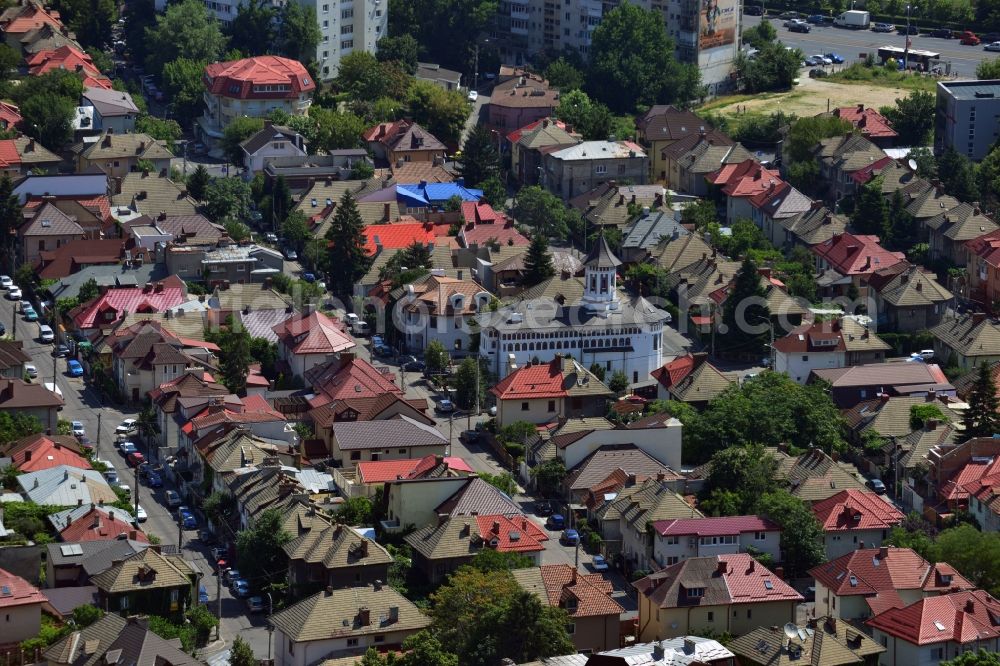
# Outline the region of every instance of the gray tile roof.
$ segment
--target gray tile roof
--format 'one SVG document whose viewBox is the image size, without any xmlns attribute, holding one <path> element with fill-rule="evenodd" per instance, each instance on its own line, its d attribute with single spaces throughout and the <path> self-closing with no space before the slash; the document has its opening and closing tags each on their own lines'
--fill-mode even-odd
<svg viewBox="0 0 1000 666">
<path fill-rule="evenodd" d="M 139 213 L 155 217 L 164 212 L 169 216 L 192 216 L 197 213 L 196 204 L 181 187 L 166 178 L 151 174 L 145 175 L 139 172 L 131 172 L 122 179 L 120 193 L 112 197 L 113 208 L 126 207 Z"/>
<path fill-rule="evenodd" d="M 977 321 L 977 317 L 969 314 L 961 318 L 947 320 L 930 330 L 932 334 L 945 345 L 956 353 L 965 357 L 992 356 L 1000 355 L 1000 325 L 994 320 L 987 318 L 983 318 Z M 909 365 L 925 365 L 923 364 L 905 364 Z"/>
<path fill-rule="evenodd" d="M 82 96 L 85 100 L 89 100 L 94 107 L 103 117 L 112 117 L 133 114 L 138 115 L 138 109 L 129 93 L 116 90 L 109 90 L 98 87 L 89 87 L 84 89 Z"/>
<path fill-rule="evenodd" d="M 130 666 L 203 666 L 203 662 L 183 652 L 177 639 L 166 641 L 147 629 L 145 620 L 135 617 L 126 620 L 114 614 L 108 614 L 90 626 L 68 635 L 45 651 L 45 656 L 50 665 L 69 666 L 95 666 L 113 663 Z"/>
<path fill-rule="evenodd" d="M 74 218 L 66 214 L 50 202 L 46 202 L 36 211 L 29 222 L 22 226 L 18 233 L 22 236 L 53 236 L 76 235 L 83 239 L 84 231 Z"/>
<path fill-rule="evenodd" d="M 566 482 L 572 491 L 586 490 L 603 481 L 615 470 L 622 469 L 628 476 L 633 474 L 639 477 L 655 477 L 659 472 L 673 476 L 670 469 L 633 444 L 627 446 L 603 446 L 582 461 L 568 473 Z M 624 431 L 622 439 L 627 439 L 628 433 Z"/>
<path fill-rule="evenodd" d="M 388 445 L 412 447 L 431 446 L 443 446 L 447 444 L 448 439 L 433 427 L 416 421 L 404 415 L 396 419 L 376 421 L 340 422 L 334 423 L 332 427 L 333 435 L 341 450 L 383 449 Z"/>
<path fill-rule="evenodd" d="M 19 487 L 29 500 L 38 504 L 61 506 L 76 506 L 79 500 L 88 505 L 102 500 L 109 504 L 118 500 L 117 495 L 113 492 L 101 473 L 93 470 L 87 470 L 62 465 L 48 469 L 21 475 L 17 477 Z"/>
<path fill-rule="evenodd" d="M 507 495 L 478 477 L 470 477 L 468 481 L 463 487 L 435 509 L 435 514 L 462 515 L 471 515 L 475 513 L 482 515 L 492 515 L 499 514 L 506 515 L 522 513 L 520 507 Z"/>
</svg>

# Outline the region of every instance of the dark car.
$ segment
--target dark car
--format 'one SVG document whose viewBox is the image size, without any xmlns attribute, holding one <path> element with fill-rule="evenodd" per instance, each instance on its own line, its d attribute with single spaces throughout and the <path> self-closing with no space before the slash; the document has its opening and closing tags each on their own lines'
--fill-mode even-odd
<svg viewBox="0 0 1000 666">
<path fill-rule="evenodd" d="M 1000 41 L 1000 32 L 993 32 L 991 33 L 986 33 L 980 36 L 981 42 L 991 42 Z"/>
<path fill-rule="evenodd" d="M 746 15 L 757 16 L 763 16 L 763 7 L 756 5 L 748 5 L 744 7 L 743 13 Z"/>
<path fill-rule="evenodd" d="M 919 29 L 915 26 L 912 25 L 908 27 L 904 25 L 898 27 L 897 30 L 898 34 L 906 34 L 915 35 L 919 34 Z"/>
<path fill-rule="evenodd" d="M 535 503 L 535 512 L 537 516 L 543 517 L 550 516 L 553 512 L 553 508 L 552 503 L 546 500 L 541 500 Z"/>
<path fill-rule="evenodd" d="M 807 23 L 800 23 L 796 22 L 791 24 L 787 27 L 790 32 L 803 33 L 807 33 L 811 32 L 811 26 Z"/>
<path fill-rule="evenodd" d="M 480 436 L 479 432 L 475 430 L 466 430 L 461 433 L 459 437 L 460 441 L 466 444 L 470 444 L 475 442 L 479 440 Z"/>
<path fill-rule="evenodd" d="M 866 483 L 867 487 L 877 494 L 882 495 L 886 493 L 886 488 L 883 482 L 879 479 L 869 479 Z"/>
<path fill-rule="evenodd" d="M 146 477 L 148 486 L 151 488 L 160 488 L 164 485 L 162 479 L 159 474 L 153 472 L 149 472 Z"/>
<path fill-rule="evenodd" d="M 426 368 L 426 364 L 413 356 L 407 356 L 400 360 L 403 370 L 410 372 L 423 372 Z"/>
<path fill-rule="evenodd" d="M 548 517 L 547 526 L 552 530 L 562 530 L 565 526 L 565 519 L 563 515 L 559 514 L 553 514 Z"/>
<path fill-rule="evenodd" d="M 309 283 L 312 283 L 316 281 L 315 275 L 311 272 L 302 272 L 301 276 L 303 280 Z"/>
<path fill-rule="evenodd" d="M 209 602 L 209 598 L 207 590 L 205 586 L 201 585 L 199 588 L 199 603 L 203 604 L 207 604 Z"/>
<path fill-rule="evenodd" d="M 931 30 L 928 34 L 931 37 L 939 38 L 950 39 L 954 38 L 954 34 L 952 30 L 947 28 L 939 28 Z"/>
<path fill-rule="evenodd" d="M 0 336 L 2 336 L 6 334 L 6 328 L 4 324 L 0 322 Z"/>
<path fill-rule="evenodd" d="M 818 14 L 814 14 L 807 17 L 807 22 L 817 25 L 821 25 L 832 22 L 830 18 L 823 15 Z"/>
<path fill-rule="evenodd" d="M 68 356 L 70 352 L 68 346 L 64 344 L 59 344 L 53 348 L 52 355 L 61 358 Z"/>
<path fill-rule="evenodd" d="M 562 534 L 560 538 L 561 543 L 574 546 L 580 544 L 580 538 L 576 529 L 566 529 Z"/>
</svg>

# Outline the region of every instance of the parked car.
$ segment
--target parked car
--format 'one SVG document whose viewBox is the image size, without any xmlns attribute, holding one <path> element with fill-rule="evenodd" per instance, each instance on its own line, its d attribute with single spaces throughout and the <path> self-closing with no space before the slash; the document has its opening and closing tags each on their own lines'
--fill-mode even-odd
<svg viewBox="0 0 1000 666">
<path fill-rule="evenodd" d="M 554 509 L 551 502 L 547 500 L 540 500 L 535 503 L 535 514 L 541 517 L 551 516 Z"/>
<path fill-rule="evenodd" d="M 470 444 L 476 442 L 480 438 L 480 433 L 474 430 L 464 430 L 459 436 L 460 441 L 466 444 Z"/>
<path fill-rule="evenodd" d="M 564 528 L 565 524 L 565 520 L 563 515 L 555 513 L 550 515 L 547 521 L 548 528 L 554 530 L 560 530 Z"/>
<path fill-rule="evenodd" d="M 763 16 L 763 9 L 761 6 L 753 5 L 744 5 L 743 13 L 746 15 L 755 16 Z"/>
<path fill-rule="evenodd" d="M 970 31 L 964 31 L 961 36 L 960 41 L 962 45 L 978 46 L 981 42 L 980 38 L 974 33 Z"/>
<path fill-rule="evenodd" d="M 246 598 L 250 593 L 250 586 L 247 581 L 240 579 L 235 582 L 231 589 L 233 594 L 238 598 Z"/>
<path fill-rule="evenodd" d="M 828 23 L 832 23 L 832 18 L 819 14 L 815 14 L 807 17 L 806 22 L 816 25 L 823 25 Z"/>
<path fill-rule="evenodd" d="M 125 440 L 119 443 L 118 447 L 122 455 L 125 456 L 129 455 L 131 453 L 139 451 L 136 446 L 133 442 Z"/>
<path fill-rule="evenodd" d="M 6 328 L 4 324 L 0 322 L 0 336 L 2 336 L 6 335 Z"/>
<path fill-rule="evenodd" d="M 886 493 L 886 488 L 883 482 L 879 479 L 870 479 L 866 481 L 866 486 L 870 489 L 877 494 L 882 495 Z"/>
<path fill-rule="evenodd" d="M 947 28 L 938 28 L 930 31 L 928 34 L 931 37 L 939 38 L 950 39 L 954 38 L 954 34 L 952 30 Z"/>
<path fill-rule="evenodd" d="M 7 298 L 10 300 L 20 300 L 22 297 L 22 293 L 20 287 L 13 285 L 8 288 Z"/>
<path fill-rule="evenodd" d="M 117 434 L 131 434 L 137 430 L 137 419 L 129 418 L 124 420 L 116 427 L 115 432 Z"/>
<path fill-rule="evenodd" d="M 791 26 L 795 24 L 806 23 L 806 20 L 798 17 L 793 17 L 795 18 L 790 18 L 784 21 L 783 27 L 787 28 L 791 28 Z"/>
<path fill-rule="evenodd" d="M 990 43 L 996 41 L 1000 41 L 1000 32 L 989 32 L 991 33 L 986 33 L 979 36 L 980 41 L 986 43 Z"/>
<path fill-rule="evenodd" d="M 841 64 L 845 62 L 845 59 L 840 55 L 834 52 L 825 54 L 825 57 L 830 60 L 834 64 Z"/>
<path fill-rule="evenodd" d="M 30 322 L 34 322 L 38 320 L 38 315 L 34 308 L 30 303 L 26 303 L 22 310 L 24 320 Z"/>
<path fill-rule="evenodd" d="M 160 488 L 164 485 L 161 477 L 158 473 L 154 472 L 148 472 L 146 476 L 146 481 L 150 488 Z"/>
<path fill-rule="evenodd" d="M 822 54 L 815 54 L 811 57 L 816 60 L 817 64 L 828 65 L 833 64 L 833 60 L 829 58 Z"/>
<path fill-rule="evenodd" d="M 1000 41 L 994 41 L 984 46 L 984 50 L 993 52 L 1000 51 Z"/>
<path fill-rule="evenodd" d="M 38 377 L 38 371 L 36 366 L 32 363 L 26 363 L 25 366 L 25 373 L 29 378 L 33 379 Z"/>
<path fill-rule="evenodd" d="M 373 344 L 372 349 L 373 353 L 378 356 L 391 356 L 393 352 L 392 348 L 384 344 Z"/>
<path fill-rule="evenodd" d="M 604 556 L 600 555 L 594 555 L 592 562 L 592 567 L 595 571 L 600 572 L 608 571 L 609 566 Z"/>
<path fill-rule="evenodd" d="M 821 68 L 814 68 L 809 70 L 808 74 L 810 78 L 824 78 L 830 75 L 829 72 Z"/>
<path fill-rule="evenodd" d="M 777 19 L 783 20 L 787 20 L 792 19 L 801 18 L 802 15 L 798 12 L 794 11 L 787 11 L 778 15 Z"/>
<path fill-rule="evenodd" d="M 148 516 L 146 512 L 141 505 L 136 505 L 136 522 L 144 522 L 147 520 Z"/>
<path fill-rule="evenodd" d="M 309 283 L 312 283 L 316 281 L 316 277 L 314 273 L 310 272 L 302 272 L 301 276 L 303 280 Z"/>
<path fill-rule="evenodd" d="M 165 501 L 168 507 L 173 508 L 181 506 L 182 500 L 180 496 L 177 491 L 169 489 L 165 491 Z"/>
<path fill-rule="evenodd" d="M 78 435 L 77 438 L 80 446 L 83 451 L 88 452 L 92 452 L 94 449 L 94 445 L 87 435 Z"/>
<path fill-rule="evenodd" d="M 206 587 L 202 584 L 199 588 L 198 600 L 200 604 L 207 604 L 209 601 L 209 596 Z"/>
<path fill-rule="evenodd" d="M 272 232 L 265 233 L 265 241 L 269 243 L 276 244 L 279 242 L 276 234 Z"/>
<path fill-rule="evenodd" d="M 126 457 L 126 462 L 132 467 L 136 467 L 145 462 L 145 459 L 143 454 L 137 451 L 129 453 Z"/>
<path fill-rule="evenodd" d="M 404 370 L 410 372 L 423 372 L 426 368 L 426 364 L 413 356 L 406 356 L 401 359 L 401 365 Z"/>
<path fill-rule="evenodd" d="M 259 596 L 252 596 L 247 599 L 247 606 L 248 612 L 253 613 L 258 613 L 264 611 L 263 599 Z"/>
<path fill-rule="evenodd" d="M 61 343 L 53 347 L 52 355 L 59 358 L 63 358 L 69 355 L 69 349 L 67 345 Z"/>
<path fill-rule="evenodd" d="M 178 507 L 179 522 L 184 529 L 196 529 L 198 524 L 195 515 L 186 507 Z"/>
<path fill-rule="evenodd" d="M 285 259 L 292 261 L 297 260 L 298 256 L 296 251 L 290 248 L 285 248 L 284 253 Z"/>
<path fill-rule="evenodd" d="M 72 377 L 82 377 L 84 373 L 83 367 L 81 363 L 75 359 L 71 359 L 67 361 L 67 366 L 68 374 Z"/>
<path fill-rule="evenodd" d="M 476 102 L 478 97 L 478 92 L 474 90 L 470 91 L 469 90 L 468 97 L 467 95 L 469 101 Z"/>
<path fill-rule="evenodd" d="M 788 26 L 788 30 L 791 32 L 800 33 L 811 33 L 811 27 L 808 23 L 802 22 L 795 22 Z"/>
<path fill-rule="evenodd" d="M 231 586 L 232 583 L 240 579 L 240 574 L 238 570 L 234 568 L 227 568 L 223 573 L 223 581 L 227 586 Z"/>
<path fill-rule="evenodd" d="M 895 28 L 894 24 L 886 23 L 874 23 L 871 28 L 873 32 L 880 33 L 887 33 L 892 32 Z"/>
<path fill-rule="evenodd" d="M 435 411 L 442 413 L 450 413 L 455 411 L 455 407 L 453 402 L 449 399 L 443 398 L 440 399 L 435 407 Z"/>
<path fill-rule="evenodd" d="M 580 542 L 580 538 L 578 532 L 574 529 L 567 529 L 562 532 L 562 534 L 559 541 L 565 545 L 578 545 Z"/>
<path fill-rule="evenodd" d="M 72 434 L 78 437 L 85 436 L 85 429 L 84 424 L 80 421 L 75 420 L 71 422 L 71 426 Z"/>
<path fill-rule="evenodd" d="M 926 361 L 933 360 L 935 356 L 935 353 L 933 349 L 924 349 L 917 352 L 919 356 Z"/>
<path fill-rule="evenodd" d="M 900 34 L 919 35 L 919 28 L 914 25 L 910 25 L 909 27 L 905 26 L 901 26 L 896 30 Z"/>
<path fill-rule="evenodd" d="M 211 548 L 210 553 L 212 557 L 213 562 L 217 562 L 220 560 L 224 560 L 228 555 L 228 548 L 224 546 L 216 546 Z"/>
<path fill-rule="evenodd" d="M 0 275 L 0 289 L 6 290 L 13 286 L 13 282 L 11 277 L 6 275 Z"/>
</svg>

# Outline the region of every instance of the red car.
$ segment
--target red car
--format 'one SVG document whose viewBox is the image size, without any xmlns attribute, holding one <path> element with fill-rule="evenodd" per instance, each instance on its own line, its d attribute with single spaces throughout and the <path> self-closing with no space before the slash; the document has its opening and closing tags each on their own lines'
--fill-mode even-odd
<svg viewBox="0 0 1000 666">
<path fill-rule="evenodd" d="M 980 44 L 980 39 L 973 32 L 969 31 L 964 31 L 961 36 L 960 41 L 961 45 L 969 45 L 976 46 Z"/>
<path fill-rule="evenodd" d="M 133 452 L 128 455 L 126 459 L 129 466 L 136 467 L 140 465 L 146 461 L 142 453 L 138 452 Z"/>
</svg>

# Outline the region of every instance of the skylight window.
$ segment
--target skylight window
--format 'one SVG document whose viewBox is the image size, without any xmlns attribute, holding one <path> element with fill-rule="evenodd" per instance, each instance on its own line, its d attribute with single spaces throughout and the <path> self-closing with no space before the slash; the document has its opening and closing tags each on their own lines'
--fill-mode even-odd
<svg viewBox="0 0 1000 666">
<path fill-rule="evenodd" d="M 764 585 L 765 589 L 769 590 L 773 590 L 773 584 L 771 580 L 767 579 L 764 580 Z"/>
<path fill-rule="evenodd" d="M 934 620 L 934 625 L 938 631 L 945 631 L 945 627 L 944 624 L 937 620 Z"/>
</svg>

